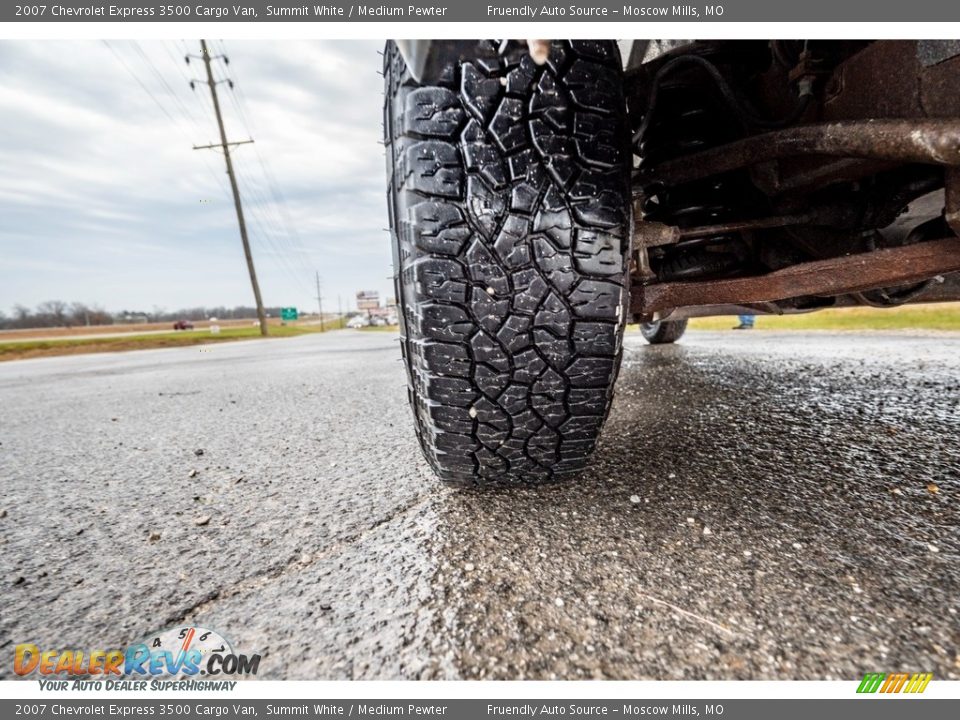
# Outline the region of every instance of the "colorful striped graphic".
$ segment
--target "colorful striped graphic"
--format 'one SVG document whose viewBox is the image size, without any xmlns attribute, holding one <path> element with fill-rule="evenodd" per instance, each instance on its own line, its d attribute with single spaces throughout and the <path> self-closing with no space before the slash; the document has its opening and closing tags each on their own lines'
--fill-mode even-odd
<svg viewBox="0 0 960 720">
<path fill-rule="evenodd" d="M 932 678 L 932 673 L 916 673 L 912 674 L 904 673 L 867 673 L 857 689 L 857 693 L 904 693 L 923 693 Z"/>
</svg>

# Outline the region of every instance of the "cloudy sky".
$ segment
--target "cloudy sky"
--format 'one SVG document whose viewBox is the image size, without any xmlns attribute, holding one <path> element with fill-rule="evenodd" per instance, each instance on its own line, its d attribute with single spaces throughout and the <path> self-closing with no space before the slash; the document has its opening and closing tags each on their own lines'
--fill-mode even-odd
<svg viewBox="0 0 960 720">
<path fill-rule="evenodd" d="M 81 301 L 111 310 L 253 304 L 222 156 L 216 151 L 191 149 L 218 139 L 207 86 L 190 91 L 189 79 L 203 77 L 202 62 L 183 63 L 184 53 L 200 51 L 196 40 L 142 41 L 0 41 L 0 311 L 9 314 L 14 303 L 32 306 L 45 300 Z M 236 90 L 220 85 L 229 140 L 256 139 L 233 152 L 265 304 L 315 309 L 314 270 L 321 273 L 325 308 L 352 307 L 357 289 L 377 289 L 383 298 L 390 293 L 391 252 L 386 227 L 384 163 L 380 144 L 381 92 L 379 41 L 310 41 L 212 41 L 212 51 L 228 53 L 230 65 L 216 64 L 217 77 L 233 78 Z"/>
</svg>

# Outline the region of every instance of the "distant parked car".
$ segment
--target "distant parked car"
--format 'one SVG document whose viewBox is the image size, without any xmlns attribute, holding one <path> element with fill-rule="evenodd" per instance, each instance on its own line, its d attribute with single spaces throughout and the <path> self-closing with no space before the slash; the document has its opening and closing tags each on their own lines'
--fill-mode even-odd
<svg viewBox="0 0 960 720">
<path fill-rule="evenodd" d="M 368 326 L 369 322 L 366 317 L 358 315 L 352 318 L 347 322 L 346 327 L 352 329 L 357 329 Z"/>
<path fill-rule="evenodd" d="M 173 324 L 173 328 L 175 331 L 186 330 L 193 330 L 194 326 L 192 322 L 188 320 L 178 320 Z"/>
</svg>

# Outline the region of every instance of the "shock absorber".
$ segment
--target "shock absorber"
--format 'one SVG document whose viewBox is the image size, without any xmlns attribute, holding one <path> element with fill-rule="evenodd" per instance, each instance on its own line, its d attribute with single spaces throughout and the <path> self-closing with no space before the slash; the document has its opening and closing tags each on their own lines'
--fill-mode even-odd
<svg viewBox="0 0 960 720">
<path fill-rule="evenodd" d="M 659 80 L 648 110 L 650 117 L 644 118 L 636 146 L 641 168 L 653 167 L 662 162 L 705 150 L 737 138 L 743 133 L 737 118 L 714 92 L 711 83 L 704 84 L 701 68 L 692 67 L 684 70 L 678 69 Z M 685 228 L 722 223 L 733 218 L 742 207 L 742 184 L 737 177 L 728 174 L 675 187 L 656 185 L 645 188 L 641 210 L 645 219 Z M 736 234 L 710 237 L 701 237 L 677 245 L 651 248 L 649 258 L 650 266 L 659 281 L 717 277 L 731 274 L 741 265 L 744 253 L 734 251 L 744 243 Z"/>
</svg>

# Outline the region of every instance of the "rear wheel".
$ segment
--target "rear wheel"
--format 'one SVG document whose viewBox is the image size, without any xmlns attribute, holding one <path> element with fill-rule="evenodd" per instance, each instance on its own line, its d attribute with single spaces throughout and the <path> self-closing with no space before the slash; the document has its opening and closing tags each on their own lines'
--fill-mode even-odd
<svg viewBox="0 0 960 720">
<path fill-rule="evenodd" d="M 687 327 L 687 319 L 673 321 L 658 321 L 641 323 L 641 332 L 644 338 L 651 344 L 664 344 L 673 343 L 680 339 L 684 333 Z"/>
<path fill-rule="evenodd" d="M 411 76 L 393 42 L 385 50 L 385 137 L 389 183 L 388 194 L 403 350 L 418 437 L 426 457 L 439 476 L 451 482 L 541 481 L 583 468 L 606 418 L 619 363 L 628 292 L 625 271 L 630 229 L 629 150 L 619 53 L 614 41 L 553 42 L 546 64 L 536 65 L 524 48 L 517 47 L 495 60 L 452 60 L 436 84 L 422 85 Z"/>
</svg>

